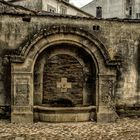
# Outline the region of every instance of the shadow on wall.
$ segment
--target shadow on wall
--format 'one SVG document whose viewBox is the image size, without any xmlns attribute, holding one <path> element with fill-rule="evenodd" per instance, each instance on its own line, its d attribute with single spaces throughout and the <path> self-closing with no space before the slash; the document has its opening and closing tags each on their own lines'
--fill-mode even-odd
<svg viewBox="0 0 140 140">
<path fill-rule="evenodd" d="M 137 60 L 136 64 L 137 62 L 136 67 L 138 75 L 137 82 L 137 92 L 138 94 L 136 98 L 137 102 L 137 104 L 140 104 L 140 94 L 139 96 L 140 88 L 140 40 L 138 45 L 137 52 L 137 56 L 136 54 L 137 58 L 136 60 Z"/>
<path fill-rule="evenodd" d="M 138 75 L 137 88 L 137 92 L 140 92 L 140 42 L 138 45 L 137 58 L 137 67 Z"/>
<path fill-rule="evenodd" d="M 74 107 L 74 105 L 72 101 L 68 99 L 63 98 L 60 98 L 56 99 L 50 100 L 49 104 L 53 107 Z M 45 103 L 45 102 L 44 101 L 44 103 Z M 47 103 L 48 103 L 48 102 L 47 101 Z"/>
</svg>

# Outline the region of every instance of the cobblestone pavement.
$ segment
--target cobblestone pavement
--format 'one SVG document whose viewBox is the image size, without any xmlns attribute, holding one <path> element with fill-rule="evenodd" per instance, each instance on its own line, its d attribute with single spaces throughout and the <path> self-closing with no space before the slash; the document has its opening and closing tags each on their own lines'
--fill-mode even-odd
<svg viewBox="0 0 140 140">
<path fill-rule="evenodd" d="M 92 122 L 76 123 L 56 123 L 58 124 L 52 123 L 46 123 L 40 122 L 32 124 L 12 124 L 7 121 L 0 121 L 0 140 L 140 140 L 140 118 L 136 119 L 131 119 L 126 118 L 122 119 L 117 121 L 119 122 L 115 123 L 112 123 L 104 124 Z"/>
</svg>

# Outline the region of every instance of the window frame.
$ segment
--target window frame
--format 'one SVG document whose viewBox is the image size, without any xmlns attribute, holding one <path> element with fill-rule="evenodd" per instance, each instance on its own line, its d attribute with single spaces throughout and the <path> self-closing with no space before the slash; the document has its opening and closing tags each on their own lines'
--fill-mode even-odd
<svg viewBox="0 0 140 140">
<path fill-rule="evenodd" d="M 96 17 L 98 18 L 102 18 L 102 7 L 101 6 L 97 6 L 96 9 Z"/>
<path fill-rule="evenodd" d="M 67 7 L 63 5 L 61 5 L 60 8 L 60 13 L 64 15 L 68 14 L 67 13 Z"/>
</svg>

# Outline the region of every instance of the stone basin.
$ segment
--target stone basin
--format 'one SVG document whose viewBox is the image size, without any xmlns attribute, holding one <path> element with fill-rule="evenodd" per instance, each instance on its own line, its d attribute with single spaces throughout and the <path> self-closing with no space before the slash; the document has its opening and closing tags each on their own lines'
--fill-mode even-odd
<svg viewBox="0 0 140 140">
<path fill-rule="evenodd" d="M 34 118 L 36 121 L 51 122 L 82 122 L 94 120 L 95 118 L 96 107 L 95 106 L 81 107 L 52 107 L 38 106 L 34 106 Z"/>
</svg>

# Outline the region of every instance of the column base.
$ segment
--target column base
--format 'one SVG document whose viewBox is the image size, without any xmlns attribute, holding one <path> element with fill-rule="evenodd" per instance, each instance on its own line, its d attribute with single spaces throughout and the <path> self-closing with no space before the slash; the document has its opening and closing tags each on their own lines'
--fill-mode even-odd
<svg viewBox="0 0 140 140">
<path fill-rule="evenodd" d="M 12 112 L 11 115 L 11 122 L 14 123 L 33 123 L 33 113 L 31 112 L 25 112 L 27 113 L 23 112 L 25 113 L 17 112 Z"/>
<path fill-rule="evenodd" d="M 119 118 L 116 112 L 98 112 L 97 115 L 97 122 L 105 123 L 116 122 L 117 119 Z"/>
</svg>

